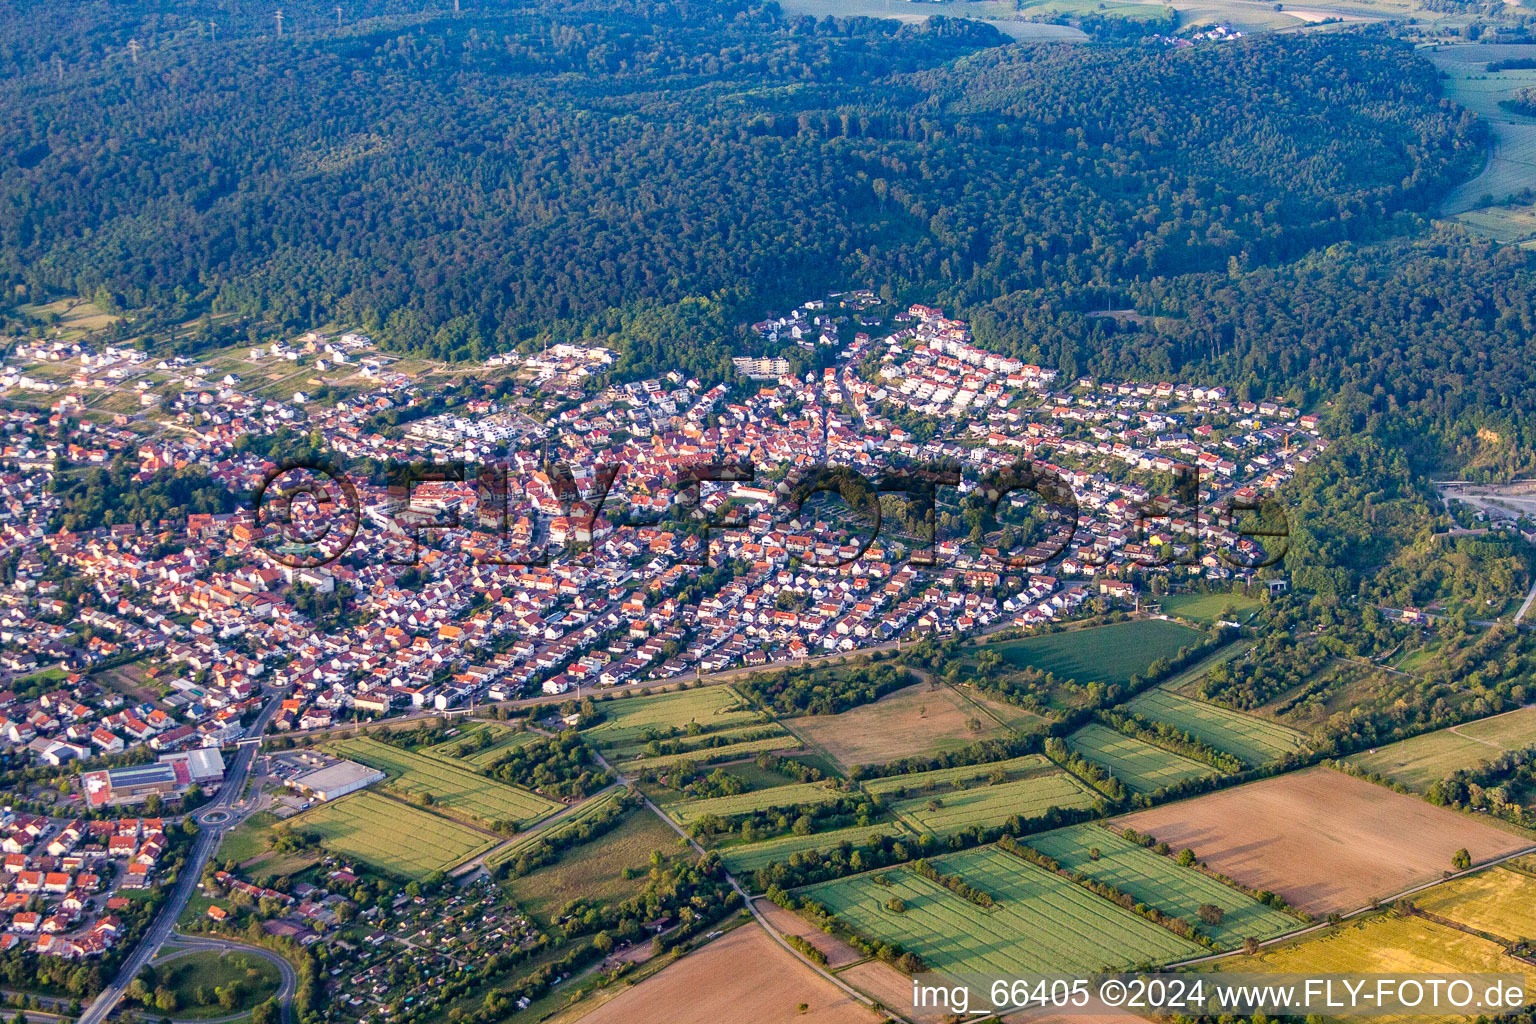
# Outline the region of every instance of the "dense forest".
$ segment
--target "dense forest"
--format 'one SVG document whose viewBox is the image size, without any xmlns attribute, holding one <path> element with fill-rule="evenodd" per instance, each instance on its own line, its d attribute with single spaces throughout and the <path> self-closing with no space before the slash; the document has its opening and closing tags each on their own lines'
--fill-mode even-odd
<svg viewBox="0 0 1536 1024">
<path fill-rule="evenodd" d="M 13 6 L 0 64 L 14 68 L 13 86 L 0 101 L 0 268 L 13 298 L 63 289 L 178 314 L 214 307 L 273 317 L 296 327 L 337 318 L 362 324 L 397 349 L 448 357 L 478 356 L 551 331 L 614 335 L 636 373 L 656 366 L 658 350 L 697 373 L 716 369 L 740 319 L 838 280 L 972 309 L 1009 295 L 1015 310 L 1052 316 L 1093 310 L 1172 276 L 1269 265 L 1330 243 L 1383 237 L 1475 167 L 1484 140 L 1473 119 L 1440 101 L 1434 69 L 1395 41 L 1360 33 L 1276 37 L 1176 50 L 1158 45 L 1010 45 L 987 25 L 936 17 L 923 24 L 788 17 L 774 4 L 578 0 L 572 4 L 477 3 L 463 14 L 399 14 L 374 3 L 335 21 L 301 5 L 290 10 L 286 30 L 191 5 L 134 5 L 138 23 L 99 3 L 63 9 L 31 0 Z"/>
</svg>

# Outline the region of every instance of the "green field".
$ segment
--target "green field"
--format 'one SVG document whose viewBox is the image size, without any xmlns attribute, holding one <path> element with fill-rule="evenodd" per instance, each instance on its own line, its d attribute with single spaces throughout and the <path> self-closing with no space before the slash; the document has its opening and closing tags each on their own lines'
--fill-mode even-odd
<svg viewBox="0 0 1536 1024">
<path fill-rule="evenodd" d="M 1113 776 L 1136 793 L 1153 793 L 1189 779 L 1201 778 L 1216 774 L 1216 770 L 1210 766 L 1162 749 L 1093 722 L 1067 737 L 1067 745 L 1074 752 L 1108 769 Z"/>
<path fill-rule="evenodd" d="M 685 729 L 693 723 L 706 732 L 760 722 L 760 715 L 753 710 L 729 687 L 714 686 L 706 688 L 642 697 L 633 697 L 601 702 L 598 706 L 604 715 L 603 721 L 583 733 L 588 742 L 605 749 L 643 742 L 648 731 L 664 734 L 673 729 Z"/>
<path fill-rule="evenodd" d="M 622 799 L 624 790 L 616 788 L 590 800 L 577 811 L 555 823 L 526 836 L 515 843 L 498 850 L 486 858 L 486 865 L 493 868 L 513 860 L 546 840 L 557 838 L 578 829 L 583 822 L 599 814 Z"/>
<path fill-rule="evenodd" d="M 1153 661 L 1163 658 L 1173 659 L 1181 648 L 1197 645 L 1204 638 L 1201 633 L 1184 625 L 1161 619 L 1145 619 L 1025 638 L 983 647 L 997 652 L 1009 663 L 1022 667 L 1031 667 L 1084 684 L 1093 681 L 1124 685 L 1134 676 L 1144 674 Z"/>
<path fill-rule="evenodd" d="M 1489 73 L 1486 69 L 1489 62 L 1506 58 L 1536 56 L 1536 47 L 1525 45 L 1485 45 L 1470 44 L 1435 48 L 1424 53 L 1445 75 L 1443 86 L 1447 98 L 1482 116 L 1497 140 L 1481 173 L 1447 193 L 1443 210 L 1447 214 L 1457 214 L 1474 209 L 1487 195 L 1501 201 L 1522 190 L 1536 186 L 1536 119 L 1505 110 L 1499 103 L 1513 96 L 1518 89 L 1536 86 L 1536 71 L 1517 70 Z M 1475 219 L 1470 226 L 1477 228 L 1481 226 Z"/>
<path fill-rule="evenodd" d="M 1163 963 L 1198 955 L 1202 949 L 1066 880 L 998 849 L 984 848 L 944 857 L 933 863 L 940 872 L 957 875 L 996 898 L 998 904 L 986 911 L 907 869 L 896 868 L 836 880 L 802 891 L 860 933 L 896 943 L 922 957 L 932 971 L 1002 975 L 1091 972 L 1142 962 Z M 894 895 L 907 905 L 903 914 L 887 910 L 886 903 Z M 892 884 L 883 887 L 874 880 L 880 874 Z"/>
<path fill-rule="evenodd" d="M 245 862 L 269 850 L 272 836 L 271 828 L 279 819 L 268 811 L 260 811 L 249 816 L 234 829 L 224 835 L 218 847 L 218 860 L 225 861 Z"/>
<path fill-rule="evenodd" d="M 1028 819 L 1043 815 L 1051 808 L 1084 809 L 1093 807 L 1101 797 L 1080 781 L 1064 772 L 943 794 L 937 797 L 922 796 L 896 802 L 891 805 L 895 813 L 938 835 L 946 835 L 974 825 L 984 828 L 999 826 L 1016 814 Z M 927 805 L 936 800 L 940 806 L 933 810 Z"/>
<path fill-rule="evenodd" d="M 262 956 L 242 951 L 201 950 L 180 955 L 173 953 L 154 961 L 158 982 L 176 995 L 177 1007 L 173 1012 L 177 1020 L 196 1020 L 228 1017 L 246 1011 L 275 996 L 281 984 L 281 976 L 277 966 Z M 233 1007 L 222 1007 L 214 995 L 215 989 L 235 985 L 239 994 Z M 197 998 L 200 991 L 209 1002 L 200 1005 Z"/>
<path fill-rule="evenodd" d="M 901 790 L 926 790 L 947 786 L 953 786 L 979 779 L 985 779 L 996 771 L 1003 771 L 1011 776 L 1042 771 L 1055 772 L 1055 765 L 1042 755 L 1027 755 L 1002 761 L 871 779 L 862 783 L 864 790 L 875 795 L 885 795 Z"/>
<path fill-rule="evenodd" d="M 1059 862 L 1065 868 L 1114 886 L 1141 902 L 1172 916 L 1184 918 L 1223 948 L 1238 947 L 1246 937 L 1265 939 L 1302 927 L 1300 922 L 1190 868 L 1180 867 L 1173 859 L 1152 852 L 1096 824 L 1084 824 L 1024 838 L 1023 843 Z M 1211 926 L 1200 921 L 1196 912 L 1203 903 L 1220 907 L 1226 914 L 1219 925 Z M 1093 848 L 1100 852 L 1097 860 L 1090 856 Z"/>
<path fill-rule="evenodd" d="M 845 841 L 857 845 L 865 844 L 872 836 L 883 835 L 899 838 L 908 835 L 901 825 L 893 822 L 880 825 L 848 828 L 804 836 L 786 835 L 758 843 L 720 848 L 719 853 L 728 870 L 736 874 L 743 874 L 755 871 L 775 861 L 786 862 L 796 853 L 812 850 L 827 850 L 835 848 Z"/>
<path fill-rule="evenodd" d="M 288 821 L 293 830 L 320 836 L 325 846 L 341 855 L 354 857 L 390 874 L 419 879 L 435 871 L 446 870 L 493 847 L 497 839 L 460 824 L 367 790 L 318 806 Z"/>
<path fill-rule="evenodd" d="M 468 815 L 487 823 L 510 821 L 525 827 L 558 810 L 561 805 L 524 790 L 495 781 L 447 761 L 412 752 L 366 737 L 357 737 L 328 745 L 338 754 L 387 772 L 387 786 L 410 795 L 429 794 L 436 803 L 447 809 Z"/>
<path fill-rule="evenodd" d="M 760 811 L 803 805 L 833 802 L 847 795 L 831 788 L 826 782 L 790 784 L 728 796 L 697 800 L 683 800 L 667 804 L 666 812 L 684 826 L 708 814 L 713 814 L 723 818 Z"/>
<path fill-rule="evenodd" d="M 1144 692 L 1124 706 L 1125 710 L 1149 721 L 1167 723 L 1219 749 L 1235 755 L 1252 765 L 1260 766 L 1306 748 L 1305 740 L 1299 732 L 1276 723 L 1184 696 L 1162 687 Z"/>
<path fill-rule="evenodd" d="M 1162 610 L 1167 614 L 1212 625 L 1223 618 L 1221 612 L 1225 609 L 1231 609 L 1232 614 L 1227 617 L 1242 621 L 1261 605 L 1260 599 L 1239 593 L 1169 594 L 1160 599 Z"/>
<path fill-rule="evenodd" d="M 522 878 L 507 881 L 503 886 L 517 904 L 546 924 L 570 901 L 580 898 L 599 903 L 626 898 L 635 894 L 643 884 L 643 875 L 649 871 L 651 852 L 661 850 L 668 858 L 692 855 L 679 844 L 679 836 L 665 823 L 642 806 L 599 841 L 581 845 L 568 851 L 555 863 L 539 869 Z M 624 878 L 626 868 L 635 878 Z"/>
<path fill-rule="evenodd" d="M 1501 751 L 1536 744 L 1536 707 L 1527 707 L 1516 711 L 1426 734 L 1379 748 L 1371 752 L 1350 757 L 1350 761 L 1369 772 L 1377 773 L 1420 792 L 1459 769 L 1470 768 L 1498 756 Z"/>
<path fill-rule="evenodd" d="M 785 731 L 779 730 L 778 734 L 770 737 L 711 747 L 702 747 L 677 753 L 636 759 L 624 762 L 618 766 L 621 773 L 630 774 L 647 769 L 663 768 L 681 761 L 689 761 L 701 765 L 753 758 L 759 752 L 796 750 L 801 747 L 800 742 Z"/>
<path fill-rule="evenodd" d="M 463 762 L 479 769 L 485 768 L 508 751 L 532 742 L 540 738 L 537 734 L 497 723 L 479 722 L 463 729 L 460 735 L 425 749 L 421 753 Z M 478 742 L 485 733 L 493 738 L 487 746 L 481 747 Z M 467 745 L 472 748 L 468 753 L 459 753 Z"/>
</svg>

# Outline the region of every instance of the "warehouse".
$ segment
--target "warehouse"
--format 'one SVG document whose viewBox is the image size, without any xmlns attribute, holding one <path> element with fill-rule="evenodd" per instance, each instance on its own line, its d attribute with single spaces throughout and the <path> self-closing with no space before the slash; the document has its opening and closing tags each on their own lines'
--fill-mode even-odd
<svg viewBox="0 0 1536 1024">
<path fill-rule="evenodd" d="M 351 761 L 339 760 L 289 779 L 286 784 L 322 801 L 328 801 L 362 789 L 385 778 L 385 773 Z"/>
</svg>

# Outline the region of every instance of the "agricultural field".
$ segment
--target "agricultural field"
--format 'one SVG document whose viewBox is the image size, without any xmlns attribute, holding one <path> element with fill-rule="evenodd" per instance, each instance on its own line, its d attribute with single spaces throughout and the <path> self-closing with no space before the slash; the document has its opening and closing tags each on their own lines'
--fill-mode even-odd
<svg viewBox="0 0 1536 1024">
<path fill-rule="evenodd" d="M 683 800 L 666 804 L 667 813 L 685 827 L 709 813 L 724 818 L 760 811 L 794 806 L 834 802 L 845 795 L 824 782 L 790 784 L 728 796 L 697 800 Z"/>
<path fill-rule="evenodd" d="M 1152 793 L 1187 780 L 1202 778 L 1217 774 L 1216 769 L 1208 765 L 1159 748 L 1136 738 L 1126 736 L 1101 724 L 1092 723 L 1071 734 L 1066 741 L 1071 750 L 1109 770 L 1113 776 L 1135 793 Z"/>
<path fill-rule="evenodd" d="M 941 873 L 956 874 L 995 897 L 996 905 L 987 911 L 907 869 L 897 868 L 835 880 L 806 889 L 801 894 L 820 904 L 861 934 L 897 943 L 922 957 L 932 971 L 996 974 L 1089 972 L 1141 962 L 1163 963 L 1198 955 L 1202 949 L 1061 877 L 996 848 L 982 848 L 941 858 L 932 863 Z M 892 896 L 906 904 L 901 914 L 887 908 Z M 890 885 L 877 884 L 876 877 L 884 877 Z"/>
<path fill-rule="evenodd" d="M 1448 98 L 1480 115 L 1489 123 L 1495 138 L 1491 156 L 1481 173 L 1451 191 L 1442 208 L 1446 215 L 1463 214 L 1480 206 L 1487 196 L 1501 202 L 1524 189 L 1536 187 L 1536 119 L 1507 111 L 1499 104 L 1520 89 L 1536 86 L 1536 70 L 1486 71 L 1489 62 L 1503 59 L 1536 56 L 1536 46 L 1512 44 L 1500 45 L 1469 44 L 1435 48 L 1425 54 L 1445 75 L 1443 88 Z M 1502 207 L 1483 211 L 1483 218 L 1468 222 L 1473 229 L 1486 228 L 1489 216 L 1496 218 Z M 1500 233 L 1519 230 L 1520 206 L 1508 207 L 1517 216 Z"/>
<path fill-rule="evenodd" d="M 513 860 L 542 841 L 560 836 L 579 827 L 582 822 L 600 813 L 623 798 L 623 790 L 616 788 L 590 800 L 577 811 L 556 823 L 532 833 L 505 847 L 497 850 L 486 858 L 486 865 L 492 868 Z"/>
<path fill-rule="evenodd" d="M 435 871 L 444 871 L 493 847 L 498 840 L 476 830 L 367 790 L 319 805 L 286 823 L 296 831 L 319 835 L 324 845 L 340 855 L 357 858 L 387 873 L 420 880 Z"/>
<path fill-rule="evenodd" d="M 1150 721 L 1167 723 L 1219 749 L 1238 756 L 1251 765 L 1258 766 L 1280 759 L 1305 748 L 1305 740 L 1299 732 L 1279 724 L 1190 698 L 1158 686 L 1143 693 L 1125 705 L 1125 710 Z"/>
<path fill-rule="evenodd" d="M 755 1024 L 875 1024 L 881 1017 L 808 968 L 753 922 L 738 927 L 580 1017 L 582 1024 L 629 1024 L 646 1021 L 665 1021 L 669 1024 L 706 1024 L 749 1019 Z"/>
<path fill-rule="evenodd" d="M 1215 962 L 1215 968 L 1225 972 L 1440 974 L 1453 973 L 1511 973 L 1527 975 L 1527 993 L 1536 979 L 1531 967 L 1507 955 L 1497 943 L 1417 917 L 1400 917 L 1386 912 L 1271 947 L 1254 956 L 1241 956 Z M 1467 1018 L 1434 1018 L 1422 1016 L 1374 1019 L 1403 1021 L 1462 1020 Z"/>
<path fill-rule="evenodd" d="M 521 878 L 507 880 L 502 885 L 515 902 L 539 920 L 547 923 L 558 910 L 573 899 L 586 898 L 599 903 L 632 895 L 642 883 L 624 877 L 625 868 L 643 875 L 649 871 L 652 851 L 662 851 L 669 859 L 692 854 L 680 845 L 678 835 L 654 814 L 642 807 L 631 812 L 625 820 L 598 840 L 569 849 L 554 863 L 540 868 Z"/>
<path fill-rule="evenodd" d="M 903 791 L 925 791 L 947 787 L 956 787 L 976 780 L 987 779 L 995 772 L 1003 772 L 1011 778 L 1026 774 L 1053 773 L 1059 769 L 1043 755 L 1033 754 L 1001 761 L 870 779 L 862 783 L 863 788 L 873 795 L 887 795 Z"/>
<path fill-rule="evenodd" d="M 1180 867 L 1171 857 L 1162 856 L 1096 824 L 1084 824 L 1024 838 L 1021 842 L 1056 860 L 1065 868 L 1112 885 L 1138 900 L 1167 914 L 1188 920 L 1222 948 L 1236 948 L 1248 937 L 1267 939 L 1304 926 L 1297 919 L 1259 903 L 1250 897 L 1191 868 Z M 1225 911 L 1221 923 L 1214 926 L 1200 922 L 1197 912 L 1202 904 L 1212 904 Z"/>
<path fill-rule="evenodd" d="M 1143 674 L 1155 660 L 1176 657 L 1180 649 L 1200 643 L 1204 639 L 1202 633 L 1183 625 L 1163 619 L 1143 619 L 1014 640 L 984 647 L 1000 654 L 1007 663 L 1023 667 L 1032 667 L 1083 684 L 1094 681 L 1124 685 L 1134 676 Z"/>
<path fill-rule="evenodd" d="M 1230 610 L 1231 614 L 1227 617 L 1242 621 L 1261 605 L 1260 598 L 1234 593 L 1207 593 L 1166 595 L 1160 599 L 1162 611 L 1167 614 L 1211 625 L 1222 619 L 1222 610 Z"/>
<path fill-rule="evenodd" d="M 930 756 L 959 749 L 979 740 L 1000 736 L 1007 731 L 992 715 L 949 686 L 918 683 L 888 694 L 875 703 L 858 707 L 833 716 L 808 716 L 787 720 L 785 724 L 798 735 L 820 748 L 845 769 L 860 764 L 881 764 L 907 756 Z"/>
<path fill-rule="evenodd" d="M 648 696 L 621 698 L 598 703 L 605 717 L 602 722 L 584 731 L 584 738 L 591 744 L 603 749 L 644 743 L 648 732 L 664 734 L 673 729 L 684 730 L 692 723 L 707 731 L 759 723 L 760 715 L 752 709 L 729 687 L 714 686 Z"/>
<path fill-rule="evenodd" d="M 705 765 L 753 758 L 759 753 L 767 751 L 784 751 L 800 749 L 801 745 L 798 739 L 782 730 L 776 730 L 776 735 L 717 746 L 703 746 L 677 753 L 638 758 L 618 764 L 619 771 L 625 774 L 631 774 L 648 769 L 661 769 L 682 761 L 689 761 L 699 765 Z"/>
<path fill-rule="evenodd" d="M 495 781 L 450 762 L 412 752 L 366 737 L 358 737 L 328 744 L 337 753 L 388 773 L 386 785 L 395 790 L 412 795 L 430 795 L 435 803 L 451 811 L 468 815 L 487 823 L 512 820 L 524 828 L 558 810 L 561 805 L 525 790 Z"/>
<path fill-rule="evenodd" d="M 974 826 L 985 828 L 1000 826 L 1015 814 L 1027 819 L 1042 815 L 1052 808 L 1084 809 L 1093 807 L 1102 797 L 1065 771 L 1052 774 L 943 794 L 936 797 L 922 796 L 892 803 L 891 810 L 900 817 L 938 835 L 947 835 Z"/>
<path fill-rule="evenodd" d="M 1445 882 L 1411 898 L 1420 910 L 1448 920 L 1463 927 L 1491 934 L 1512 943 L 1536 938 L 1536 875 L 1502 866 Z"/>
<path fill-rule="evenodd" d="M 1276 892 L 1296 908 L 1316 914 L 1355 910 L 1376 898 L 1385 898 L 1415 884 L 1430 881 L 1451 868 L 1452 854 L 1465 847 L 1476 863 L 1522 848 L 1524 839 L 1454 812 L 1329 769 L 1318 767 L 1115 818 L 1113 827 L 1131 827 L 1179 849 L 1190 848 L 1203 863 L 1251 888 Z"/>
<path fill-rule="evenodd" d="M 845 841 L 859 846 L 878 834 L 900 838 L 907 833 L 899 823 L 887 823 L 881 825 L 846 828 L 803 836 L 791 835 L 780 836 L 763 842 L 718 848 L 721 858 L 728 870 L 737 875 L 747 875 L 775 862 L 787 862 L 794 854 L 811 850 L 831 850 Z"/>
<path fill-rule="evenodd" d="M 1350 761 L 1366 771 L 1378 774 L 1420 792 L 1459 769 L 1470 768 L 1495 757 L 1502 751 L 1536 744 L 1536 707 L 1528 707 L 1504 714 L 1418 736 L 1351 757 Z"/>
<path fill-rule="evenodd" d="M 459 735 L 423 750 L 424 754 L 460 761 L 479 769 L 484 769 L 508 751 L 532 742 L 539 738 L 538 734 L 491 722 L 479 722 L 463 729 Z M 492 738 L 482 747 L 482 737 L 488 735 Z"/>
</svg>

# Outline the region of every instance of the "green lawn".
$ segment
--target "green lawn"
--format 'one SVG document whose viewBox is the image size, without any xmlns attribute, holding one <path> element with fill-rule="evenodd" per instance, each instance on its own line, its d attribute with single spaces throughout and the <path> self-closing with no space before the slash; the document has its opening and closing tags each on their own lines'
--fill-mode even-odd
<svg viewBox="0 0 1536 1024">
<path fill-rule="evenodd" d="M 237 863 L 242 863 L 260 855 L 270 849 L 271 828 L 279 819 L 269 812 L 261 811 L 252 815 L 222 838 L 216 857 L 221 862 L 233 860 Z"/>
<path fill-rule="evenodd" d="M 983 647 L 998 652 L 1008 663 L 1022 667 L 1032 667 L 1083 684 L 1094 681 L 1124 685 L 1134 676 L 1143 675 L 1152 663 L 1161 658 L 1173 659 L 1182 648 L 1194 646 L 1203 640 L 1202 633 L 1181 624 L 1161 619 L 1144 619 L 1014 640 Z"/>
<path fill-rule="evenodd" d="M 206 950 L 161 959 L 154 963 L 158 984 L 169 988 L 176 996 L 177 1008 L 168 1014 L 178 1019 L 199 1019 L 223 1017 L 247 1011 L 276 995 L 281 983 L 281 976 L 277 967 L 263 957 L 247 952 Z M 220 992 L 225 993 L 224 1001 L 220 1000 Z"/>
<path fill-rule="evenodd" d="M 1162 749 L 1094 722 L 1072 734 L 1066 741 L 1070 749 L 1088 759 L 1108 769 L 1113 776 L 1135 793 L 1149 794 L 1189 779 L 1201 778 L 1216 774 L 1216 770 L 1210 766 Z"/>
</svg>

